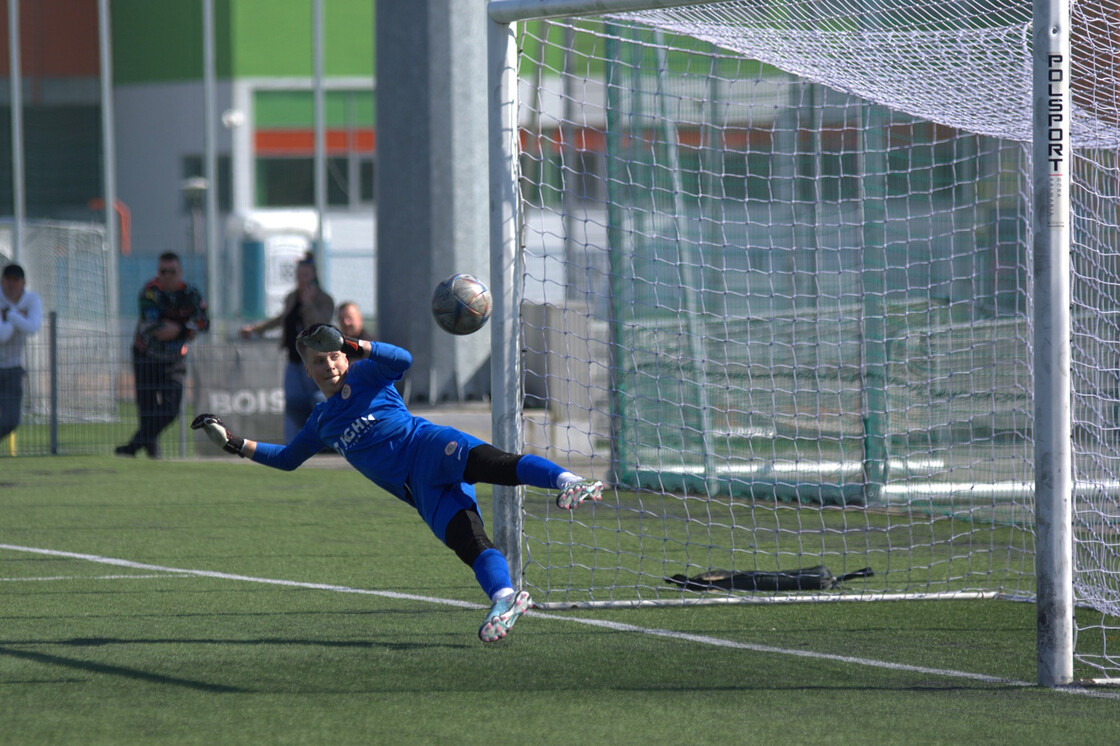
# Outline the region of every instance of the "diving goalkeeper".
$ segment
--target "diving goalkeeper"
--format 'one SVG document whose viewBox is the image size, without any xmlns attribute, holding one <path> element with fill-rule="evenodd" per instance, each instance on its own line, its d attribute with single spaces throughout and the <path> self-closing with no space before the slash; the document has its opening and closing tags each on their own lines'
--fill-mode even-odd
<svg viewBox="0 0 1120 746">
<path fill-rule="evenodd" d="M 582 479 L 541 456 L 510 454 L 456 428 L 436 425 L 411 413 L 394 385 L 413 363 L 409 351 L 391 344 L 348 338 L 332 325 L 316 324 L 299 334 L 295 344 L 307 371 L 328 400 L 317 405 L 304 426 L 287 445 L 261 443 L 231 434 L 216 415 L 200 414 L 190 427 L 203 430 L 223 450 L 281 470 L 294 470 L 327 445 L 340 454 L 363 475 L 394 496 L 413 506 L 436 536 L 470 567 L 493 605 L 478 632 L 482 642 L 500 641 L 531 604 L 528 592 L 514 590 L 506 557 L 490 541 L 479 513 L 473 485 L 480 482 L 508 486 L 525 485 L 559 490 L 557 506 L 571 510 L 586 500 L 601 501 L 602 482 Z"/>
</svg>

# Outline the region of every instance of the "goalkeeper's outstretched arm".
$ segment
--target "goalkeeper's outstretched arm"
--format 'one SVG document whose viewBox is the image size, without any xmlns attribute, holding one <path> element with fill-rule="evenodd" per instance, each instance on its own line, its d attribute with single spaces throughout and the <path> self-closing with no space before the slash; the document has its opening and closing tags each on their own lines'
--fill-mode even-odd
<svg viewBox="0 0 1120 746">
<path fill-rule="evenodd" d="M 258 442 L 232 434 L 218 417 L 212 414 L 203 413 L 199 415 L 192 421 L 191 428 L 197 430 L 203 430 L 212 441 L 226 452 L 246 458 L 250 458 L 255 454 Z"/>
<path fill-rule="evenodd" d="M 233 434 L 217 415 L 205 413 L 197 416 L 191 424 L 192 429 L 201 430 L 217 445 L 225 451 L 270 467 L 286 471 L 294 470 L 322 449 L 322 445 L 308 429 L 301 430 L 289 444 L 285 445 L 262 443 Z"/>
</svg>

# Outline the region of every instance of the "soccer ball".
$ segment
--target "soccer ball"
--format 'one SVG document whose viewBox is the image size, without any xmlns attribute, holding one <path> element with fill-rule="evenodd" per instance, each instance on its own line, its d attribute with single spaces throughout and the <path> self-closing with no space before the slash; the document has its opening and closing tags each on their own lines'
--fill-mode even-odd
<svg viewBox="0 0 1120 746">
<path fill-rule="evenodd" d="M 492 296 L 486 285 L 473 275 L 460 272 L 439 283 L 435 289 L 431 303 L 431 310 L 438 325 L 450 334 L 463 335 L 474 333 L 483 327 L 491 316 Z"/>
</svg>

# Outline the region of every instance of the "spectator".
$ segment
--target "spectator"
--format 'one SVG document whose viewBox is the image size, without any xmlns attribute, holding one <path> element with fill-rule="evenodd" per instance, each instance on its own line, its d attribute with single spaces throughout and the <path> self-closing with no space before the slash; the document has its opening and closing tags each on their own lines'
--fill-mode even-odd
<svg viewBox="0 0 1120 746">
<path fill-rule="evenodd" d="M 313 255 L 309 251 L 296 267 L 296 288 L 286 296 L 281 312 L 278 316 L 256 324 L 244 326 L 241 331 L 242 338 L 261 334 L 274 328 L 282 327 L 281 348 L 286 350 L 288 361 L 284 374 L 285 411 L 284 416 L 284 432 L 286 440 L 290 440 L 303 426 L 315 405 L 325 399 L 317 386 L 306 373 L 296 346 L 296 338 L 302 330 L 319 323 L 330 323 L 334 313 L 334 302 L 332 297 L 321 289 Z"/>
<path fill-rule="evenodd" d="M 182 266 L 179 256 L 171 251 L 159 255 L 157 276 L 147 282 L 138 296 L 139 316 L 132 347 L 132 356 L 139 422 L 139 428 L 129 442 L 116 448 L 115 454 L 132 457 L 143 448 L 153 460 L 160 457 L 158 437 L 180 413 L 187 367 L 188 344 L 198 333 L 208 331 L 209 325 L 206 304 L 198 290 L 182 281 Z"/>
<path fill-rule="evenodd" d="M 338 327 L 344 335 L 363 340 L 373 340 L 372 335 L 367 334 L 363 327 L 363 319 L 358 304 L 352 301 L 346 301 L 338 306 L 337 315 Z"/>
<path fill-rule="evenodd" d="M 0 274 L 0 348 L 0 440 L 16 430 L 20 422 L 23 395 L 24 357 L 25 340 L 39 331 L 42 320 L 42 305 L 40 297 L 36 293 L 26 290 L 25 272 L 21 266 L 13 263 L 6 266 Z"/>
</svg>

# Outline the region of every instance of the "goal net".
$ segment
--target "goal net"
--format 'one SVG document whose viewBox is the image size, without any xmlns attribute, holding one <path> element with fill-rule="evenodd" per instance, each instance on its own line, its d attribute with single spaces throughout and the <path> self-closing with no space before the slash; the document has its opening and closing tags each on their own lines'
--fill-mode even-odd
<svg viewBox="0 0 1120 746">
<path fill-rule="evenodd" d="M 123 360 L 115 299 L 110 289 L 113 268 L 103 226 L 71 221 L 29 220 L 23 226 L 20 262 L 27 274 L 27 288 L 41 295 L 44 319 L 39 333 L 29 339 L 25 350 L 26 386 L 24 393 L 22 422 L 18 432 L 20 454 L 49 453 L 52 446 L 52 429 L 64 426 L 68 452 L 97 452 L 105 446 L 95 433 L 68 425 L 115 422 L 118 416 L 117 375 Z M 7 263 L 12 253 L 12 231 L 11 224 L 0 226 L 0 265 Z M 49 316 L 53 313 L 55 318 L 53 356 Z"/>
<path fill-rule="evenodd" d="M 522 506 L 524 582 L 539 603 L 555 606 L 950 597 L 1034 598 L 1031 113 L 1031 3 L 790 1 L 785 3 L 729 2 L 583 18 L 526 21 L 517 25 L 520 171 L 523 429 L 527 445 L 611 485 L 604 503 L 569 514 L 530 490 Z M 1083 674 L 1116 675 L 1120 607 L 1120 482 L 1120 263 L 1117 259 L 1120 121 L 1115 0 L 1093 0 L 1074 5 L 1073 354 L 1077 648 Z M 761 574 L 823 566 L 837 576 L 870 567 L 872 575 L 790 594 L 739 590 Z"/>
</svg>

